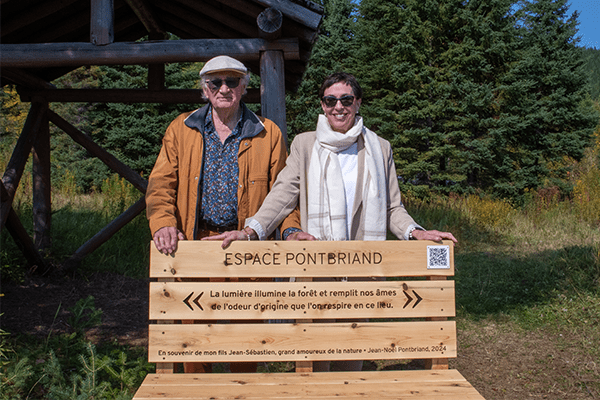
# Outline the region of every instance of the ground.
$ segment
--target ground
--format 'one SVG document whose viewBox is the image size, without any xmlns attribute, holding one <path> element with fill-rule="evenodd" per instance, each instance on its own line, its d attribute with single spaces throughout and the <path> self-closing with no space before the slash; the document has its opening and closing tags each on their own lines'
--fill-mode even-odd
<svg viewBox="0 0 600 400">
<path fill-rule="evenodd" d="M 562 333 L 541 329 L 534 331 L 523 331 L 509 321 L 491 321 L 474 322 L 458 320 L 458 358 L 450 361 L 450 367 L 458 369 L 486 399 L 522 400 L 527 399 L 600 399 L 597 382 L 592 381 L 590 377 L 598 376 L 599 360 L 591 360 L 581 348 L 581 341 L 577 334 L 566 330 Z M 96 341 L 117 339 L 122 344 L 145 347 L 147 343 L 148 280 L 128 278 L 117 274 L 98 273 L 86 279 L 70 278 L 35 277 L 21 284 L 4 282 L 0 288 L 4 296 L 0 297 L 1 329 L 11 333 L 27 333 L 44 337 L 50 332 L 68 331 L 69 310 L 80 300 L 90 295 L 94 297 L 96 309 L 102 310 L 102 326 L 88 332 L 90 339 Z M 382 362 L 367 362 L 364 369 L 386 368 L 395 370 L 398 366 Z"/>
</svg>

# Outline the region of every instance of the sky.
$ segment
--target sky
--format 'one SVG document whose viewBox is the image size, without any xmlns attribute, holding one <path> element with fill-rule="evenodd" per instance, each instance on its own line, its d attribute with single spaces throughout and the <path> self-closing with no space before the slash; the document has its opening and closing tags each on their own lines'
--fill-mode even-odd
<svg viewBox="0 0 600 400">
<path fill-rule="evenodd" d="M 569 0 L 567 4 L 570 4 L 569 15 L 576 10 L 580 13 L 579 17 L 578 36 L 581 36 L 581 40 L 578 45 L 582 47 L 600 49 L 600 0 Z"/>
</svg>

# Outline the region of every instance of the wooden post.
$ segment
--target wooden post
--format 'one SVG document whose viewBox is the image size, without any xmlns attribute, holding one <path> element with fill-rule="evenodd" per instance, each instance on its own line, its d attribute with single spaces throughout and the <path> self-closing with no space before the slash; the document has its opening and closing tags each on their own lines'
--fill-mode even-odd
<svg viewBox="0 0 600 400">
<path fill-rule="evenodd" d="M 46 266 L 42 258 L 35 248 L 34 244 L 26 230 L 23 226 L 14 209 L 10 207 L 7 213 L 6 224 L 5 222 L 6 228 L 13 238 L 17 246 L 21 251 L 31 266 L 35 266 L 36 268 L 41 268 L 42 273 L 46 272 Z M 2 198 L 8 197 L 8 193 L 3 183 L 0 180 L 0 190 Z"/>
<path fill-rule="evenodd" d="M 90 42 L 97 46 L 107 45 L 114 42 L 114 4 L 113 0 L 91 0 L 91 10 L 90 33 Z"/>
<path fill-rule="evenodd" d="M 165 63 L 159 63 L 157 64 L 148 64 L 148 90 L 161 90 L 165 89 Z M 161 33 L 152 33 L 152 31 L 149 35 L 149 40 L 160 40 L 164 39 L 164 35 Z"/>
<path fill-rule="evenodd" d="M 16 192 L 30 152 L 41 124 L 43 117 L 43 108 L 42 104 L 35 102 L 31 106 L 21 134 L 18 139 L 10 159 L 3 176 L 2 180 L 7 193 L 2 195 L 0 213 L 0 227 L 4 226 Z"/>
<path fill-rule="evenodd" d="M 288 144 L 287 135 L 285 96 L 284 61 L 282 52 L 278 51 L 266 51 L 261 53 L 260 64 L 261 88 L 261 110 L 262 116 L 271 120 L 279 126 L 286 144 Z"/>
<path fill-rule="evenodd" d="M 261 112 L 263 117 L 270 119 L 278 125 L 282 133 L 286 146 L 288 145 L 287 134 L 285 99 L 285 82 L 284 59 L 283 52 L 276 50 L 267 50 L 260 53 L 261 98 Z M 278 39 L 281 34 L 282 29 L 282 14 L 279 10 L 272 8 L 268 8 L 257 17 L 257 22 L 259 30 L 259 36 L 270 41 Z"/>
<path fill-rule="evenodd" d="M 47 114 L 48 103 L 43 103 L 43 119 L 37 136 L 33 146 L 33 219 L 34 241 L 36 250 L 43 253 L 51 248 L 51 185 L 50 138 L 49 125 Z"/>
</svg>

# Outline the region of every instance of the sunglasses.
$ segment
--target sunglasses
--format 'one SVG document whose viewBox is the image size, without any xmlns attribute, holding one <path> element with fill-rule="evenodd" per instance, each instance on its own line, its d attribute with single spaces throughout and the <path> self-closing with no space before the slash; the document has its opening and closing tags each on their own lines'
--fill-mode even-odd
<svg viewBox="0 0 600 400">
<path fill-rule="evenodd" d="M 340 102 L 341 101 L 342 106 L 346 107 L 351 106 L 354 102 L 355 97 L 352 95 L 345 95 L 340 98 L 337 98 L 333 96 L 325 96 L 322 98 L 322 102 L 328 107 L 335 107 L 339 99 Z"/>
<path fill-rule="evenodd" d="M 242 78 L 236 77 L 229 77 L 224 80 L 220 78 L 205 81 L 209 84 L 209 88 L 213 91 L 214 91 L 221 88 L 224 82 L 228 88 L 233 89 L 239 86 L 240 80 Z"/>
</svg>

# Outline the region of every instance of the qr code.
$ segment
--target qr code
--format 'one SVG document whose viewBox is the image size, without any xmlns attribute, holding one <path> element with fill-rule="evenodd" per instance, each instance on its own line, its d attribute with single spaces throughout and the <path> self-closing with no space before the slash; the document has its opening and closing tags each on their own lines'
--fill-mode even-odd
<svg viewBox="0 0 600 400">
<path fill-rule="evenodd" d="M 443 246 L 427 246 L 427 269 L 450 269 L 450 263 L 449 246 L 441 245 Z"/>
</svg>

